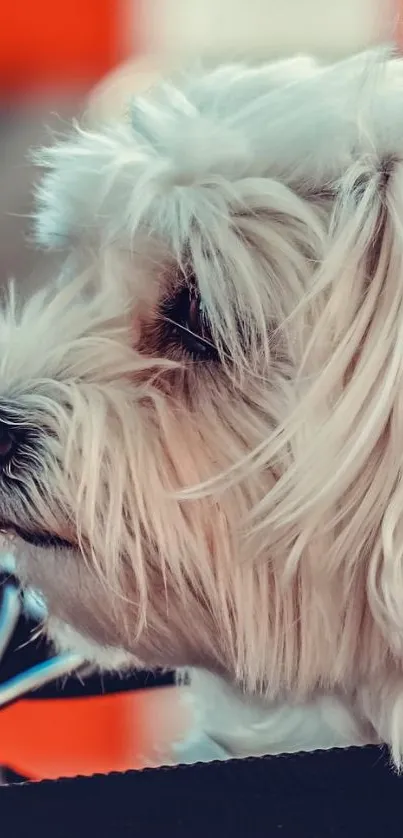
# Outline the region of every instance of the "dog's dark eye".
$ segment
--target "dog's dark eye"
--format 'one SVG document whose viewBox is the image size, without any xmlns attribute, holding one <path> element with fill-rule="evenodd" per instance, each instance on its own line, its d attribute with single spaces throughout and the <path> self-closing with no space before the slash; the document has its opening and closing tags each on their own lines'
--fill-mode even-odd
<svg viewBox="0 0 403 838">
<path fill-rule="evenodd" d="M 174 297 L 165 302 L 163 312 L 164 320 L 168 328 L 170 339 L 180 343 L 195 360 L 218 360 L 218 353 L 213 341 L 207 318 L 198 292 L 190 286 L 184 286 Z"/>
</svg>

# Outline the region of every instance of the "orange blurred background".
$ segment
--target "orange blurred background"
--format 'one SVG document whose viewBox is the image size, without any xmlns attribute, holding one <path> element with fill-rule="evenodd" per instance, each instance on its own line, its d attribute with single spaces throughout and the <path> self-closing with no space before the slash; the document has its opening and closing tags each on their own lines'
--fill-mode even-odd
<svg viewBox="0 0 403 838">
<path fill-rule="evenodd" d="M 63 777 L 81 776 L 157 766 L 169 762 L 172 740 L 182 738 L 185 724 L 183 709 L 179 710 L 177 691 L 174 686 L 95 696 L 65 698 L 27 699 L 19 701 L 0 711 L 0 767 L 5 766 L 12 771 L 33 781 Z"/>
<path fill-rule="evenodd" d="M 140 0 L 82 0 L 68 0 L 64 3 L 58 3 L 53 0 L 16 0 L 9 2 L 3 1 L 0 6 L 0 94 L 19 93 L 42 86 L 89 86 L 131 53 L 136 52 L 139 35 Z"/>
<path fill-rule="evenodd" d="M 144 49 L 146 22 L 158 20 L 158 10 L 167 9 L 164 16 L 174 20 L 173 32 L 180 32 L 191 10 L 205 7 L 203 0 L 186 1 L 185 5 L 179 0 L 69 0 L 63 4 L 51 0 L 2 0 L 0 7 L 0 97 L 20 94 L 46 87 L 87 88 L 127 57 L 139 53 Z M 403 0 L 371 0 L 367 7 L 369 17 L 378 8 L 379 27 L 382 23 L 383 11 L 395 4 L 396 38 L 401 44 L 403 40 Z M 321 0 L 320 5 L 321 10 L 327 5 L 331 11 L 335 0 Z M 176 27 L 175 12 L 182 16 Z M 303 8 L 303 2 L 296 1 L 296 7 Z M 273 14 L 273 2 L 269 7 Z M 292 0 L 288 4 L 292 11 Z M 188 6 L 188 14 L 183 10 Z M 235 2 L 235 15 L 238 6 Z"/>
</svg>

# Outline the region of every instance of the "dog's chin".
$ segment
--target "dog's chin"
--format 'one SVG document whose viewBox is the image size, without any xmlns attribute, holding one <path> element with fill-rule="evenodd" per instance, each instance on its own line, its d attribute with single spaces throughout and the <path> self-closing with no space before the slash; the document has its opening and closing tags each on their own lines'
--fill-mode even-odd
<svg viewBox="0 0 403 838">
<path fill-rule="evenodd" d="M 77 653 L 95 667 L 106 671 L 140 667 L 141 663 L 132 652 L 127 650 L 126 637 L 120 621 L 116 618 L 117 604 L 113 602 L 104 585 L 86 566 L 80 553 L 71 543 L 65 544 L 63 539 L 55 541 L 34 537 L 25 538 L 23 533 L 17 533 L 12 543 L 12 550 L 15 557 L 15 574 L 24 588 L 38 591 L 46 606 L 47 616 L 44 626 L 47 636 L 58 652 Z"/>
<path fill-rule="evenodd" d="M 58 618 L 50 616 L 46 623 L 46 633 L 57 653 L 74 653 L 80 655 L 89 665 L 102 672 L 117 672 L 121 673 L 132 670 L 142 668 L 141 662 L 123 649 L 100 645 L 71 626 Z"/>
<path fill-rule="evenodd" d="M 46 636 L 57 654 L 76 654 L 86 661 L 92 669 L 104 672 L 121 672 L 141 668 L 142 664 L 131 654 L 119 646 L 114 646 L 99 642 L 80 629 L 75 627 L 67 621 L 49 613 L 49 604 L 46 594 L 41 586 L 38 592 L 47 615 L 44 621 L 44 628 Z M 62 557 L 74 557 L 73 546 L 60 539 L 60 543 L 50 542 L 28 538 L 18 534 L 17 541 L 22 549 L 16 551 L 15 572 L 25 589 L 32 590 L 32 583 L 35 577 L 35 561 L 41 564 L 49 556 L 57 555 L 59 562 Z"/>
</svg>

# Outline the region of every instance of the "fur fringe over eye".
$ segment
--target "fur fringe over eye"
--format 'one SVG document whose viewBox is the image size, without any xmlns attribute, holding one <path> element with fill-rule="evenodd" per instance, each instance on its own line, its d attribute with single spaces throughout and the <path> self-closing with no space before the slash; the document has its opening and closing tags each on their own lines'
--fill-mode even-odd
<svg viewBox="0 0 403 838">
<path fill-rule="evenodd" d="M 236 65 L 182 76 L 128 102 L 126 119 L 100 125 L 99 130 L 83 128 L 76 124 L 72 133 L 34 155 L 37 163 L 48 170 L 38 190 L 37 241 L 52 246 L 84 231 L 100 233 L 102 240 L 130 240 L 141 223 L 170 238 L 179 251 L 188 238 L 190 226 L 194 221 L 211 232 L 230 211 L 248 209 L 244 187 L 258 198 L 265 185 L 258 180 L 272 178 L 305 191 L 331 187 L 359 153 L 377 156 L 381 137 L 384 154 L 393 154 L 403 120 L 385 121 L 390 96 L 385 96 L 392 70 L 385 51 L 377 51 L 345 61 L 342 74 L 339 65 L 321 66 L 311 59 L 302 57 L 256 68 Z"/>
</svg>

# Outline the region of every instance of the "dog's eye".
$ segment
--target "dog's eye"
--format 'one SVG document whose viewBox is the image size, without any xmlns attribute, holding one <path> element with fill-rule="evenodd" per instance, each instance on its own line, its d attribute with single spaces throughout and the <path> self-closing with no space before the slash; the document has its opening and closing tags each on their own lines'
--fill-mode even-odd
<svg viewBox="0 0 403 838">
<path fill-rule="evenodd" d="M 197 290 L 190 286 L 184 286 L 174 297 L 165 302 L 163 312 L 164 320 L 168 327 L 170 339 L 177 342 L 196 360 L 218 360 L 218 353 L 213 341 L 207 317 L 204 311 L 201 299 Z"/>
</svg>

